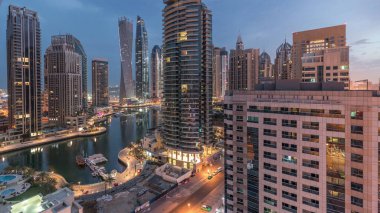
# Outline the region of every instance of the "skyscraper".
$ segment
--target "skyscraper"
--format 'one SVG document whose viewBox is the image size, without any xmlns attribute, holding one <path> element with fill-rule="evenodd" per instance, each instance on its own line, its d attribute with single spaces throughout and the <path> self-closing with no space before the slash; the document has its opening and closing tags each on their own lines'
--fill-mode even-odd
<svg viewBox="0 0 380 213">
<path fill-rule="evenodd" d="M 270 58 L 269 54 L 264 51 L 264 52 L 261 53 L 259 59 L 259 79 L 268 78 L 273 78 L 274 76 L 273 69 L 273 65 Z"/>
<path fill-rule="evenodd" d="M 164 44 L 163 48 L 164 62 L 164 86 L 163 90 L 164 98 L 162 109 L 163 115 L 163 134 L 164 142 L 168 151 L 169 163 L 191 169 L 195 169 L 195 165 L 199 163 L 203 148 L 202 145 L 207 144 L 212 140 L 212 126 L 211 122 L 212 108 L 212 19 L 211 12 L 201 0 L 163 0 L 166 5 L 163 11 L 164 24 Z M 183 18 L 189 16 L 193 18 Z"/>
<path fill-rule="evenodd" d="M 346 25 L 335 26 L 298 32 L 293 33 L 293 49 L 292 53 L 293 67 L 293 73 L 295 74 L 295 78 L 299 79 L 303 79 L 304 82 L 314 82 L 329 81 L 344 82 L 347 90 L 349 87 L 349 48 L 346 44 Z"/>
<path fill-rule="evenodd" d="M 213 51 L 213 97 L 219 98 L 223 98 L 225 93 L 227 82 L 227 77 L 226 77 L 228 70 L 228 50 L 227 52 L 225 48 L 220 48 L 216 47 Z"/>
<path fill-rule="evenodd" d="M 7 22 L 7 58 L 8 96 L 8 107 L 9 113 L 8 117 L 11 136 L 33 137 L 41 133 L 41 75 L 41 46 L 40 23 L 37 13 L 28 9 L 10 5 Z"/>
<path fill-rule="evenodd" d="M 292 50 L 292 46 L 285 40 L 277 49 L 276 52 L 276 56 L 275 60 L 274 71 L 275 79 L 293 79 L 294 76 L 292 72 L 292 64 L 293 66 L 291 54 Z"/>
<path fill-rule="evenodd" d="M 72 42 L 74 45 L 75 52 L 79 54 L 82 58 L 82 74 L 81 72 L 82 78 L 82 103 L 83 111 L 86 112 L 87 112 L 88 104 L 88 86 L 87 79 L 88 73 L 87 56 L 85 51 L 84 48 L 79 40 L 75 37 L 71 35 L 67 35 L 67 37 L 68 41 Z"/>
<path fill-rule="evenodd" d="M 345 91 L 343 82 L 333 82 L 303 83 L 293 80 L 289 82 L 279 80 L 280 84 L 274 85 L 271 90 L 237 91 L 230 95 L 225 97 L 225 127 L 226 141 L 225 148 L 226 212 L 327 212 L 331 213 L 350 212 L 380 212 L 380 200 L 378 196 L 380 187 L 379 175 L 380 161 L 379 141 L 380 115 L 379 105 L 380 101 L 379 91 Z"/>
<path fill-rule="evenodd" d="M 57 35 L 51 37 L 51 44 L 47 49 L 45 55 L 45 73 L 47 82 L 46 83 L 49 95 L 48 99 L 49 105 L 49 121 L 57 126 L 67 126 L 68 122 L 76 119 L 83 114 L 82 83 L 82 56 L 76 52 L 74 43 L 71 35 Z"/>
<path fill-rule="evenodd" d="M 239 34 L 236 44 L 236 49 L 230 51 L 230 58 L 228 80 L 228 90 L 253 90 L 258 82 L 259 72 L 259 49 L 244 49 L 244 45 L 241 37 Z"/>
<path fill-rule="evenodd" d="M 136 97 L 140 99 L 147 99 L 149 96 L 149 66 L 148 43 L 148 37 L 146 29 L 144 20 L 139 16 L 137 16 L 136 35 L 135 46 L 135 50 L 136 80 Z"/>
<path fill-rule="evenodd" d="M 119 18 L 119 31 L 121 59 L 121 69 L 120 88 L 119 101 L 120 105 L 126 104 L 127 99 L 134 97 L 134 92 L 132 74 L 132 55 L 133 33 L 133 23 L 125 17 Z"/>
<path fill-rule="evenodd" d="M 152 50 L 151 57 L 151 65 L 150 69 L 151 71 L 150 84 L 150 88 L 151 94 L 149 95 L 153 98 L 162 98 L 162 80 L 163 64 L 163 60 L 161 48 L 157 45 L 155 45 Z"/>
<path fill-rule="evenodd" d="M 103 107 L 108 106 L 109 102 L 109 95 L 108 78 L 109 70 L 108 61 L 104 59 L 94 59 L 92 62 L 92 106 L 95 107 Z"/>
</svg>

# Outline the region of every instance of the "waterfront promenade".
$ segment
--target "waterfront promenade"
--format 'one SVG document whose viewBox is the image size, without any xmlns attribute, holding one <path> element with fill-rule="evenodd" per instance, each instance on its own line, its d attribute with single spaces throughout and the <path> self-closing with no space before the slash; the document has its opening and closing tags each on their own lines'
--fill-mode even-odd
<svg viewBox="0 0 380 213">
<path fill-rule="evenodd" d="M 72 186 L 75 196 L 76 197 L 88 194 L 92 194 L 104 191 L 106 187 L 108 189 L 112 188 L 116 183 L 116 185 L 120 185 L 132 179 L 137 175 L 135 171 L 135 167 L 138 163 L 138 160 L 136 159 L 132 156 L 128 155 L 131 149 L 129 148 L 125 148 L 119 152 L 118 157 L 121 163 L 122 162 L 126 167 L 126 169 L 121 173 L 116 173 L 115 177 L 112 181 L 112 183 L 106 183 L 105 181 L 97 183 L 84 185 L 77 184 Z"/>
<path fill-rule="evenodd" d="M 21 143 L 13 144 L 2 147 L 0 147 L 0 154 L 1 154 L 14 151 L 33 147 L 51 143 L 60 141 L 82 137 L 88 137 L 97 135 L 105 133 L 108 130 L 104 127 L 98 127 L 94 130 L 86 132 L 75 132 L 59 135 L 52 136 L 44 138 L 38 139 L 33 140 Z"/>
</svg>

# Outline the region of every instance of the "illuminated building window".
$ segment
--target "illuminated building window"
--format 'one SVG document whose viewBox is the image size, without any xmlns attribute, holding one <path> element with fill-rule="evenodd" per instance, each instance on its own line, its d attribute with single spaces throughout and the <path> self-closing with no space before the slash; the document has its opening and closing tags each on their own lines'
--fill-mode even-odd
<svg viewBox="0 0 380 213">
<path fill-rule="evenodd" d="M 183 31 L 179 33 L 178 41 L 187 41 L 187 32 L 185 31 Z"/>
<path fill-rule="evenodd" d="M 181 55 L 187 55 L 187 50 L 182 50 L 181 53 Z"/>
<path fill-rule="evenodd" d="M 168 64 L 171 60 L 170 57 L 166 57 L 166 59 L 165 59 Z"/>
<path fill-rule="evenodd" d="M 182 84 L 181 87 L 181 92 L 183 93 L 187 93 L 188 91 L 188 85 L 186 84 Z"/>
</svg>

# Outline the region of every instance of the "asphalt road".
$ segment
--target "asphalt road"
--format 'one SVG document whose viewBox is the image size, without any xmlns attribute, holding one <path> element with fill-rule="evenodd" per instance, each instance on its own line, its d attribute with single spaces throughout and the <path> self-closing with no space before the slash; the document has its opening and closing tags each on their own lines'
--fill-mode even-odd
<svg viewBox="0 0 380 213">
<path fill-rule="evenodd" d="M 190 213 L 198 212 L 200 211 L 203 204 L 207 204 L 208 203 L 203 203 L 201 202 L 215 190 L 220 184 L 224 184 L 224 174 L 225 173 L 221 172 L 210 180 L 207 180 L 207 181 L 201 188 L 196 191 L 191 195 L 184 201 L 177 206 L 176 208 L 171 211 L 171 213 L 181 213 L 192 212 Z"/>
</svg>

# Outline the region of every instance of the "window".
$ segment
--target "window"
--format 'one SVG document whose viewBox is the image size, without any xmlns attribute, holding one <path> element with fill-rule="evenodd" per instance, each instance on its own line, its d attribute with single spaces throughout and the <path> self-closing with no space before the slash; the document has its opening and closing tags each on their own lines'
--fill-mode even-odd
<svg viewBox="0 0 380 213">
<path fill-rule="evenodd" d="M 363 192 L 363 184 L 355 183 L 356 182 L 351 182 L 351 190 L 358 191 L 359 192 Z"/>
<path fill-rule="evenodd" d="M 237 163 L 243 163 L 243 158 L 241 157 L 237 157 L 237 160 L 236 158 Z"/>
<path fill-rule="evenodd" d="M 290 188 L 297 189 L 297 182 L 293 181 L 290 181 L 286 179 L 282 179 L 282 185 Z"/>
<path fill-rule="evenodd" d="M 271 194 L 276 195 L 277 195 L 277 189 L 266 185 L 264 185 L 264 191 Z"/>
<path fill-rule="evenodd" d="M 243 116 L 236 116 L 236 121 L 243 121 Z"/>
<path fill-rule="evenodd" d="M 292 169 L 284 167 L 282 167 L 282 174 L 284 174 L 292 176 L 297 177 L 297 171 L 296 169 Z"/>
<path fill-rule="evenodd" d="M 310 122 L 304 121 L 302 124 L 302 128 L 306 129 L 319 130 L 319 123 L 317 122 Z"/>
<path fill-rule="evenodd" d="M 284 155 L 282 159 L 282 162 L 286 162 L 294 164 L 297 164 L 297 158 L 292 156 Z"/>
<path fill-rule="evenodd" d="M 310 142 L 319 143 L 319 135 L 307 134 L 302 134 L 302 140 L 305 141 Z"/>
<path fill-rule="evenodd" d="M 264 151 L 264 155 L 263 153 L 264 158 L 275 160 L 277 160 L 277 154 L 269 152 Z"/>
<path fill-rule="evenodd" d="M 277 183 L 277 177 L 267 174 L 264 174 L 264 180 L 265 180 L 272 183 Z"/>
<path fill-rule="evenodd" d="M 363 120 L 363 111 L 351 111 L 350 115 L 351 117 L 351 119 L 362 120 Z"/>
<path fill-rule="evenodd" d="M 290 200 L 297 201 L 297 196 L 296 194 L 285 191 L 282 191 L 282 197 Z"/>
<path fill-rule="evenodd" d="M 303 165 L 302 163 L 303 166 L 312 168 L 319 169 L 319 162 L 317 161 L 305 159 L 303 159 L 302 161 Z"/>
<path fill-rule="evenodd" d="M 302 146 L 302 153 L 308 154 L 312 155 L 319 156 L 319 148 L 312 147 L 308 147 L 304 146 L 303 148 Z"/>
<path fill-rule="evenodd" d="M 329 114 L 332 115 L 341 115 L 342 114 L 341 110 L 329 110 Z"/>
<path fill-rule="evenodd" d="M 343 145 L 345 144 L 345 140 L 344 138 L 334 137 L 326 137 L 326 141 L 329 143 L 336 144 L 343 144 Z"/>
<path fill-rule="evenodd" d="M 314 186 L 311 186 L 303 184 L 302 186 L 302 190 L 305 192 L 307 192 L 312 194 L 319 195 L 319 188 Z"/>
<path fill-rule="evenodd" d="M 326 66 L 326 70 L 331 70 L 331 67 L 330 66 Z"/>
<path fill-rule="evenodd" d="M 351 161 L 359 163 L 363 163 L 363 156 L 358 154 L 351 153 Z"/>
<path fill-rule="evenodd" d="M 241 178 L 237 178 L 236 182 L 239 184 L 243 184 L 243 179 Z"/>
<path fill-rule="evenodd" d="M 294 144 L 282 143 L 282 149 L 285 150 L 290 151 L 297 152 L 297 145 Z"/>
<path fill-rule="evenodd" d="M 335 124 L 327 123 L 326 128 L 327 131 L 341 132 L 345 132 L 345 125 L 343 124 Z"/>
<path fill-rule="evenodd" d="M 237 152 L 239 153 L 243 153 L 243 147 L 237 147 Z"/>
<path fill-rule="evenodd" d="M 244 141 L 243 137 L 239 136 L 238 135 L 236 139 L 238 143 L 239 142 L 244 142 Z"/>
<path fill-rule="evenodd" d="M 235 131 L 242 132 L 243 132 L 243 127 L 241 126 L 237 126 L 237 130 Z"/>
<path fill-rule="evenodd" d="M 277 148 L 277 143 L 274 141 L 264 140 L 263 143 L 265 147 Z"/>
<path fill-rule="evenodd" d="M 259 118 L 257 117 L 252 116 L 248 116 L 247 121 L 247 122 L 252 123 L 259 123 Z"/>
<path fill-rule="evenodd" d="M 276 137 L 277 135 L 277 131 L 276 130 L 264 129 L 264 135 L 269 136 Z"/>
<path fill-rule="evenodd" d="M 273 171 L 277 172 L 277 166 L 269 163 L 264 163 L 264 169 L 271 171 Z"/>
<path fill-rule="evenodd" d="M 361 207 L 363 207 L 363 199 L 358 198 L 353 196 L 351 196 L 351 204 Z"/>
<path fill-rule="evenodd" d="M 243 168 L 237 167 L 237 173 L 239 174 L 243 174 Z"/>
<path fill-rule="evenodd" d="M 319 208 L 319 201 L 317 200 L 312 199 L 303 197 L 303 204 L 304 204 L 314 207 Z"/>
<path fill-rule="evenodd" d="M 338 66 L 333 66 L 333 70 L 338 70 Z"/>
<path fill-rule="evenodd" d="M 264 118 L 264 124 L 271 125 L 276 125 L 277 123 L 277 119 L 273 118 Z"/>
<path fill-rule="evenodd" d="M 282 138 L 293 139 L 293 140 L 297 140 L 297 133 L 290 132 L 284 131 L 282 131 Z"/>
<path fill-rule="evenodd" d="M 286 203 L 282 203 L 282 209 L 283 209 L 290 212 L 295 213 L 297 213 L 297 207 Z"/>
<path fill-rule="evenodd" d="M 363 127 L 361 126 L 351 125 L 351 133 L 358 134 L 363 134 Z"/>
<path fill-rule="evenodd" d="M 238 187 L 237 188 L 237 193 L 239 194 L 243 194 L 244 192 L 244 190 Z"/>
<path fill-rule="evenodd" d="M 282 126 L 287 127 L 292 127 L 296 128 L 297 126 L 297 121 L 295 120 L 287 120 L 283 119 L 282 122 Z"/>
<path fill-rule="evenodd" d="M 303 179 L 311 180 L 314 181 L 319 182 L 319 174 L 304 172 L 302 174 Z"/>
<path fill-rule="evenodd" d="M 237 105 L 236 107 L 236 111 L 243 111 L 243 106 L 241 105 Z"/>
<path fill-rule="evenodd" d="M 363 178 L 363 170 L 355 168 L 351 168 L 351 175 L 356 177 Z"/>
<path fill-rule="evenodd" d="M 264 196 L 264 203 L 268 204 L 272 206 L 277 206 L 277 201 L 271 198 Z"/>
<path fill-rule="evenodd" d="M 358 148 L 362 149 L 363 147 L 363 141 L 361 140 L 351 139 L 351 147 Z"/>
</svg>

